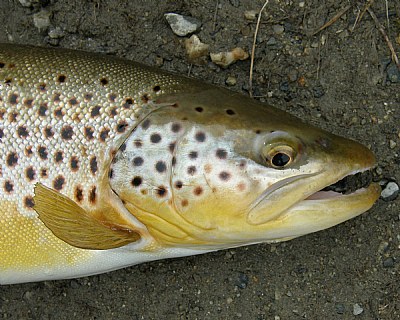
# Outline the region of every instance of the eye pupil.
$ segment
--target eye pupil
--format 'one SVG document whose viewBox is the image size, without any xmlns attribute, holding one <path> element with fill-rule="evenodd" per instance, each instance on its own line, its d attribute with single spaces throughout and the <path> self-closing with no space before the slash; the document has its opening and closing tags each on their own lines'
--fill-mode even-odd
<svg viewBox="0 0 400 320">
<path fill-rule="evenodd" d="M 283 167 L 290 162 L 290 158 L 287 154 L 283 153 L 276 153 L 272 158 L 272 160 L 271 161 L 274 166 L 279 167 Z"/>
</svg>

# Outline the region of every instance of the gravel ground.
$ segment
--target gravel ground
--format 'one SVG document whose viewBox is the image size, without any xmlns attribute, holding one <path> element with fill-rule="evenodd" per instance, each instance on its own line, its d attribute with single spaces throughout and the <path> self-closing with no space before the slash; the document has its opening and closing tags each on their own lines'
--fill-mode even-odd
<svg viewBox="0 0 400 320">
<path fill-rule="evenodd" d="M 380 200 L 368 213 L 328 230 L 276 245 L 262 244 L 193 257 L 148 263 L 107 274 L 74 280 L 45 282 L 0 287 L 0 319 L 294 319 L 400 319 L 400 233 L 399 198 L 388 201 Z M 387 180 L 400 181 L 399 158 L 400 134 L 400 74 L 391 60 L 389 48 L 368 12 L 356 23 L 356 17 L 364 7 L 363 2 L 336 0 L 271 0 L 262 17 L 255 54 L 253 85 L 254 95 L 324 129 L 366 143 L 376 154 L 379 161 L 379 176 Z M 164 13 L 173 12 L 193 16 L 203 23 L 196 33 L 203 42 L 209 44 L 211 52 L 225 51 L 239 46 L 250 52 L 256 25 L 255 20 L 245 20 L 244 11 L 259 10 L 265 1 L 247 0 L 150 1 L 94 0 L 0 0 L 0 41 L 72 48 L 117 55 L 183 74 L 188 74 L 214 84 L 226 86 L 227 78 L 232 90 L 248 94 L 250 60 L 240 61 L 223 70 L 207 59 L 191 64 L 186 56 L 183 37 L 175 35 L 164 18 Z M 375 1 L 372 8 L 393 43 L 395 50 L 400 51 L 400 3 L 388 0 L 388 19 L 384 1 Z M 315 34 L 317 30 L 350 3 L 354 3 L 334 24 Z M 33 4 L 24 8 L 21 3 Z"/>
</svg>

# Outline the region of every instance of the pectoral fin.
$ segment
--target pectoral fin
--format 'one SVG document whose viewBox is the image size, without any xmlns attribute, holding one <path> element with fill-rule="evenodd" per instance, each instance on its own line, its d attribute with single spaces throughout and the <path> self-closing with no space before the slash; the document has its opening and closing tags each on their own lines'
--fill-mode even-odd
<svg viewBox="0 0 400 320">
<path fill-rule="evenodd" d="M 136 232 L 128 228 L 116 225 L 109 222 L 102 222 L 98 220 L 69 198 L 39 183 L 35 185 L 34 208 L 38 214 L 39 218 L 52 232 L 58 238 L 75 247 L 86 249 L 100 250 L 116 248 L 140 240 L 140 235 Z"/>
</svg>

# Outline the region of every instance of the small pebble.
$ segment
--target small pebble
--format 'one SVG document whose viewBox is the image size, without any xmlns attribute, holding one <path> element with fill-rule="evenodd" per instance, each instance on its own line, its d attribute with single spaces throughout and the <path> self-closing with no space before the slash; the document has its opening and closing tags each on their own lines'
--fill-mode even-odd
<svg viewBox="0 0 400 320">
<path fill-rule="evenodd" d="M 282 34 L 284 31 L 284 27 L 281 25 L 273 25 L 272 28 L 274 33 L 278 35 Z"/>
<path fill-rule="evenodd" d="M 50 25 L 50 14 L 48 11 L 44 10 L 34 14 L 33 16 L 33 20 L 35 27 L 39 29 L 39 31 L 41 31 L 47 29 Z"/>
<path fill-rule="evenodd" d="M 394 267 L 395 261 L 393 257 L 390 257 L 386 258 L 383 262 L 383 267 L 386 268 L 390 268 Z"/>
<path fill-rule="evenodd" d="M 64 31 L 59 27 L 55 27 L 57 28 L 52 28 L 49 32 L 48 34 L 50 38 L 55 39 L 63 38 L 64 36 Z"/>
<path fill-rule="evenodd" d="M 361 315 L 359 314 L 363 313 L 364 309 L 357 303 L 353 305 L 353 315 Z"/>
<path fill-rule="evenodd" d="M 231 304 L 233 301 L 233 299 L 229 297 L 227 299 L 227 304 Z"/>
<path fill-rule="evenodd" d="M 34 294 L 32 291 L 26 291 L 23 296 L 25 300 L 31 300 L 33 298 Z"/>
<path fill-rule="evenodd" d="M 20 4 L 24 7 L 28 7 L 32 6 L 32 1 L 30 0 L 19 0 Z"/>
<path fill-rule="evenodd" d="M 228 67 L 231 64 L 239 60 L 245 60 L 249 58 L 249 55 L 244 49 L 237 47 L 230 51 L 228 52 L 210 53 L 210 55 L 212 62 L 224 68 Z"/>
<path fill-rule="evenodd" d="M 394 63 L 391 63 L 388 67 L 386 71 L 388 80 L 393 83 L 399 83 L 400 81 L 400 71 Z"/>
<path fill-rule="evenodd" d="M 198 31 L 201 26 L 201 22 L 197 19 L 193 17 L 187 16 L 182 15 L 174 13 L 166 13 L 164 15 L 174 33 L 179 36 L 186 36 L 197 31 Z"/>
<path fill-rule="evenodd" d="M 396 182 L 390 181 L 392 182 L 387 183 L 387 184 L 382 191 L 381 194 L 382 199 L 386 201 L 392 201 L 396 199 L 399 193 L 399 187 Z"/>
<path fill-rule="evenodd" d="M 252 21 L 256 19 L 258 12 L 255 10 L 249 10 L 244 12 L 244 17 L 245 15 L 246 20 L 248 20 Z"/>
<path fill-rule="evenodd" d="M 241 272 L 240 271 L 238 278 L 237 287 L 241 289 L 245 289 L 247 287 L 249 280 L 248 276 L 245 274 Z"/>
<path fill-rule="evenodd" d="M 339 314 L 344 314 L 345 310 L 345 306 L 342 304 L 338 304 L 334 307 L 336 307 L 336 313 Z"/>
<path fill-rule="evenodd" d="M 194 35 L 193 34 L 190 38 L 185 40 L 185 44 L 186 52 L 190 60 L 192 60 L 208 55 L 209 45 L 201 42 L 198 36 Z"/>
<path fill-rule="evenodd" d="M 233 76 L 228 76 L 228 77 L 225 82 L 228 86 L 232 86 L 236 85 L 237 81 L 237 79 Z"/>
<path fill-rule="evenodd" d="M 299 7 L 302 8 L 305 6 L 305 2 L 304 1 L 300 1 L 302 2 L 299 2 Z"/>
<path fill-rule="evenodd" d="M 390 149 L 394 149 L 396 147 L 397 143 L 395 141 L 391 140 L 390 139 L 389 144 Z"/>
<path fill-rule="evenodd" d="M 267 45 L 271 45 L 269 46 L 275 45 L 277 44 L 277 40 L 273 37 L 270 37 L 267 42 Z"/>
</svg>

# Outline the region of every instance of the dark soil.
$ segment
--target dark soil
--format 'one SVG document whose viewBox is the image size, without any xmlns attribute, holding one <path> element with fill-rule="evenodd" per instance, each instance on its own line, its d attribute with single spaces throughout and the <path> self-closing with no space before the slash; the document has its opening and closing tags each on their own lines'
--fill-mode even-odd
<svg viewBox="0 0 400 320">
<path fill-rule="evenodd" d="M 148 263 L 107 274 L 74 280 L 44 282 L 0 287 L 0 319 L 290 319 L 400 319 L 400 199 L 387 202 L 381 200 L 366 214 L 330 229 L 276 245 L 261 244 L 199 256 Z M 256 47 L 254 77 L 254 95 L 324 129 L 365 143 L 377 154 L 382 177 L 400 181 L 399 159 L 400 135 L 400 80 L 386 43 L 367 12 L 352 31 L 358 12 L 364 8 L 363 2 L 337 0 L 271 0 L 263 16 Z M 203 79 L 208 82 L 226 86 L 225 79 L 233 75 L 238 83 L 230 89 L 248 94 L 250 60 L 241 61 L 224 70 L 207 60 L 204 64 L 190 65 L 185 54 L 183 39 L 174 34 L 162 15 L 167 12 L 177 12 L 195 17 L 204 23 L 198 35 L 202 41 L 209 44 L 212 52 L 242 47 L 250 52 L 256 22 L 244 19 L 244 10 L 259 10 L 265 1 L 256 0 L 220 0 L 216 13 L 216 1 L 206 0 L 177 1 L 39 0 L 31 7 L 25 8 L 16 0 L 0 0 L 0 41 L 47 46 L 55 46 L 107 53 L 143 62 L 179 73 Z M 399 0 L 388 1 L 389 20 L 386 16 L 385 1 L 375 1 L 372 8 L 399 53 L 400 45 L 395 39 L 400 35 Z M 40 30 L 33 25 L 33 14 L 46 9 L 50 15 L 51 27 Z M 312 33 L 350 3 L 354 5 L 332 25 L 315 35 Z M 62 29 L 63 37 L 54 39 L 48 36 L 50 30 L 56 27 Z M 357 303 L 364 310 L 359 316 L 352 315 Z M 281 30 L 273 25 L 284 26 Z"/>
</svg>

